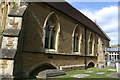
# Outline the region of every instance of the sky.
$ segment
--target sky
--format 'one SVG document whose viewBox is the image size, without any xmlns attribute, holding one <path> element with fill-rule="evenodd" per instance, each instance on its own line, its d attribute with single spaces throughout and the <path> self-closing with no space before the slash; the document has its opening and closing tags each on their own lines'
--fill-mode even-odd
<svg viewBox="0 0 120 80">
<path fill-rule="evenodd" d="M 69 2 L 70 4 L 85 15 L 93 21 L 95 22 L 96 19 L 98 21 L 96 21 L 97 23 L 108 36 L 110 37 L 111 41 L 110 40 L 110 45 L 113 45 L 118 44 L 118 2 Z"/>
</svg>

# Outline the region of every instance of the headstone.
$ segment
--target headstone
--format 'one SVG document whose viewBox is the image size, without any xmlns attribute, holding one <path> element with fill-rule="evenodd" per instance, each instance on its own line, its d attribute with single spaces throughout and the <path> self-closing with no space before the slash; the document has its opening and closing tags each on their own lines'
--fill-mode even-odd
<svg viewBox="0 0 120 80">
<path fill-rule="evenodd" d="M 98 68 L 99 67 L 101 69 L 105 67 L 105 65 L 103 64 L 99 64 Z"/>
<path fill-rule="evenodd" d="M 117 73 L 119 73 L 120 75 L 120 61 L 117 61 L 116 64 Z"/>
<path fill-rule="evenodd" d="M 116 69 L 107 69 L 110 71 L 116 71 Z"/>
<path fill-rule="evenodd" d="M 79 74 L 71 76 L 71 77 L 77 78 L 81 78 L 86 77 L 91 75 L 88 74 Z"/>
<path fill-rule="evenodd" d="M 96 74 L 105 74 L 105 72 L 99 72 Z"/>
<path fill-rule="evenodd" d="M 67 74 L 63 71 L 58 69 L 48 69 L 40 72 L 39 72 L 37 76 L 35 77 L 40 78 L 48 78 L 60 76 L 65 75 Z"/>
<path fill-rule="evenodd" d="M 84 73 L 93 73 L 95 71 L 87 71 Z"/>
</svg>

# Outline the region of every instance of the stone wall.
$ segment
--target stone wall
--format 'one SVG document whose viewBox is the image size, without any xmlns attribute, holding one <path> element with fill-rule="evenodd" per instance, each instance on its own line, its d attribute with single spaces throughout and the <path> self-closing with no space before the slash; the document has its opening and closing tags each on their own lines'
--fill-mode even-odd
<svg viewBox="0 0 120 80">
<path fill-rule="evenodd" d="M 73 43 L 73 39 L 72 34 L 73 36 L 73 31 L 75 28 L 77 24 L 79 24 L 81 34 L 83 35 L 83 39 L 84 43 L 83 43 L 82 47 L 81 51 L 82 49 L 82 55 L 84 55 L 85 51 L 85 35 L 84 26 L 78 23 L 73 20 L 67 16 L 64 15 L 54 9 L 49 7 L 42 3 L 31 3 L 29 6 L 28 11 L 26 15 L 27 15 L 26 21 L 27 21 L 25 25 L 25 35 L 24 39 L 25 37 L 24 43 L 25 43 L 24 47 L 24 51 L 35 52 L 44 52 L 44 48 L 43 43 L 44 45 L 43 36 L 44 36 L 43 29 L 44 21 L 45 21 L 47 16 L 52 12 L 56 12 L 55 13 L 57 16 L 59 20 L 60 24 L 60 29 L 58 45 L 58 49 L 57 53 L 66 54 L 74 54 L 72 50 L 74 49 L 72 49 Z M 92 32 L 95 37 L 94 38 L 94 43 L 96 39 L 97 40 L 99 40 L 97 39 L 102 37 L 100 36 L 94 32 L 89 29 L 87 31 L 87 39 L 89 43 L 89 36 Z M 94 50 L 93 48 L 93 55 L 95 55 L 95 57 L 97 53 L 99 53 L 98 51 L 94 51 L 97 47 L 92 47 L 95 48 Z M 96 46 L 98 46 L 98 43 L 102 44 L 100 42 L 96 41 Z M 87 51 L 88 56 L 89 54 Z M 88 51 L 90 49 L 86 50 Z M 41 11 L 43 12 L 40 12 Z M 35 33 L 32 33 L 33 32 Z"/>
<path fill-rule="evenodd" d="M 18 6 L 18 10 L 22 10 L 23 8 L 23 14 L 18 17 L 13 17 L 13 14 L 16 15 L 13 13 L 11 14 L 9 18 L 9 23 L 7 27 L 6 25 L 6 29 L 3 34 L 2 46 L 2 50 L 4 54 L 3 58 L 12 58 L 12 60 L 11 61 L 7 60 L 7 61 L 3 63 L 8 63 L 9 65 L 8 67 L 12 66 L 13 65 L 13 69 L 8 73 L 17 76 L 29 76 L 30 73 L 35 70 L 39 68 L 40 66 L 45 65 L 50 67 L 51 65 L 57 68 L 57 69 L 61 69 L 67 71 L 67 70 L 82 69 L 86 67 L 91 62 L 92 62 L 96 65 L 102 62 L 104 63 L 104 54 L 102 44 L 106 42 L 107 42 L 108 45 L 109 41 L 108 42 L 103 38 L 99 35 L 95 33 L 95 32 L 88 28 L 87 27 L 86 33 L 86 37 L 87 43 L 85 48 L 85 26 L 84 26 L 81 24 L 72 19 L 68 16 L 45 4 L 43 3 L 30 3 L 27 7 L 24 6 L 20 8 Z M 44 26 L 46 19 L 51 13 L 54 13 L 58 19 L 58 20 L 60 24 L 60 31 L 58 34 L 58 41 L 57 50 L 55 51 L 48 51 L 47 53 L 44 47 Z M 82 37 L 82 41 L 80 45 L 80 53 L 77 53 L 73 52 L 73 36 L 74 30 L 76 27 L 77 24 Z M 90 48 L 89 50 L 90 35 L 92 34 L 94 36 L 92 40 L 93 41 L 92 48 L 92 52 L 91 56 L 89 53 Z M 5 70 L 7 73 L 8 68 L 7 68 Z M 85 49 L 86 51 L 86 56 L 85 53 Z M 16 10 L 15 10 L 16 12 L 18 11 Z M 10 53 L 11 55 L 8 54 Z"/>
<path fill-rule="evenodd" d="M 102 48 L 102 39 L 103 41 L 106 39 L 104 39 L 93 31 L 89 29 L 87 29 L 87 35 L 86 33 L 87 43 L 87 47 L 85 48 L 85 30 L 84 26 L 80 24 L 73 20 L 69 17 L 52 8 L 51 8 L 43 3 L 30 3 L 25 14 L 24 13 L 23 26 L 22 25 L 24 32 L 23 36 L 20 37 L 23 38 L 23 46 L 22 50 L 23 52 L 21 56 L 20 55 L 16 56 L 16 61 L 16 62 L 20 60 L 17 57 L 20 56 L 22 60 L 20 61 L 21 65 L 16 65 L 15 69 L 21 66 L 21 68 L 22 72 L 27 74 L 28 75 L 26 72 L 28 72 L 36 66 L 40 66 L 43 63 L 48 63 L 53 65 L 57 68 L 59 69 L 63 68 L 63 70 L 67 71 L 67 69 L 69 70 L 73 69 L 82 69 L 86 67 L 81 65 L 85 65 L 85 49 L 87 50 L 87 56 L 89 57 L 86 57 L 86 66 L 91 62 L 92 62 L 96 65 L 97 65 L 103 61 L 104 63 L 104 54 Z M 52 51 L 46 52 L 45 50 L 43 44 L 44 46 L 43 36 L 44 38 L 44 30 L 43 32 L 44 27 L 43 26 L 45 21 L 47 17 L 51 12 L 54 12 L 57 16 L 59 20 L 60 24 L 60 28 L 58 46 L 58 50 L 55 52 L 50 52 Z M 83 36 L 83 42 L 81 46 L 81 53 L 74 53 L 73 50 L 73 32 L 77 24 L 79 25 L 80 31 Z M 92 55 L 89 54 L 89 48 L 90 34 L 93 34 L 93 45 L 92 50 L 93 48 Z M 80 65 L 79 68 L 78 67 L 77 65 Z M 18 72 L 19 74 L 19 70 L 15 72 Z M 62 55 L 66 55 L 67 56 L 62 56 Z M 72 67 L 75 66 L 77 67 Z M 79 54 L 79 58 L 78 56 Z M 98 55 L 98 59 L 97 57 Z M 73 56 L 70 56 L 71 55 Z"/>
<path fill-rule="evenodd" d="M 14 56 L 15 56 L 17 52 L 21 52 L 19 51 L 20 47 L 18 45 L 19 40 L 21 41 L 19 37 L 20 33 L 22 31 L 21 27 L 22 23 L 22 17 L 14 16 L 7 16 L 5 17 L 7 18 L 3 17 L 4 20 L 1 21 L 4 22 L 5 27 L 4 25 L 3 29 L 4 27 L 6 28 L 1 30 L 3 30 L 2 35 L 2 40 L 1 38 L 2 42 L 1 44 L 0 55 L 1 55 L 0 58 L 1 59 L 0 62 L 1 66 L 0 70 L 2 71 L 0 74 L 1 75 L 8 77 L 6 78 L 11 77 L 13 77 L 13 73 L 15 68 L 14 63 L 14 59 L 15 61 Z M 8 15 L 10 7 L 9 9 L 9 5 L 7 5 L 8 7 L 8 11 L 4 10 L 7 12 L 5 13 L 4 14 L 4 15 Z M 6 22 L 3 21 L 5 20 Z M 8 4 L 10 4 L 9 2 Z M 19 39 L 18 41 L 18 37 Z"/>
<path fill-rule="evenodd" d="M 13 65 L 14 63 L 13 62 L 15 61 L 11 60 L 4 60 L 0 59 L 0 75 L 5 76 L 9 76 L 10 78 L 13 74 Z"/>
<path fill-rule="evenodd" d="M 22 62 L 22 67 L 21 71 L 26 74 L 28 75 L 33 69 L 38 68 L 43 65 L 48 64 L 50 64 L 54 66 L 58 69 L 60 69 L 66 71 L 78 69 L 85 69 L 85 56 L 71 55 L 67 55 L 53 54 L 49 53 L 51 54 L 46 53 L 42 54 L 44 53 L 36 53 L 38 54 L 34 53 L 23 53 L 22 57 L 22 61 L 21 64 Z M 96 66 L 97 64 L 96 65 L 97 61 L 96 57 L 97 58 L 98 57 L 88 56 L 87 59 L 87 65 L 91 62 L 95 63 Z"/>
</svg>

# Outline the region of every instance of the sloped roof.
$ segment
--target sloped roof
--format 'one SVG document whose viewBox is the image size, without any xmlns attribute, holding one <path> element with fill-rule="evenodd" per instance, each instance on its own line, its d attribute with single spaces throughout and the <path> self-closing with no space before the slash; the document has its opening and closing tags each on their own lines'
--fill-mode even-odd
<svg viewBox="0 0 120 80">
<path fill-rule="evenodd" d="M 84 25 L 84 26 L 89 28 L 96 32 L 100 35 L 108 40 L 110 40 L 110 38 L 103 32 L 104 31 L 100 29 L 99 26 L 98 26 L 91 20 L 79 11 L 70 5 L 69 3 L 65 2 L 47 2 L 46 4 L 58 10 L 66 15 L 79 22 Z"/>
<path fill-rule="evenodd" d="M 117 48 L 106 48 L 106 51 L 120 51 L 120 47 L 115 47 Z"/>
<path fill-rule="evenodd" d="M 118 51 L 118 48 L 107 48 L 106 51 Z"/>
</svg>

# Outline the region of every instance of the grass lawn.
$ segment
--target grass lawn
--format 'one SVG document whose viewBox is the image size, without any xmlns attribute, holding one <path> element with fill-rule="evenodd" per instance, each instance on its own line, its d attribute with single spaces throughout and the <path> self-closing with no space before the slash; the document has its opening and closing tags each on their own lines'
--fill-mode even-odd
<svg viewBox="0 0 120 80">
<path fill-rule="evenodd" d="M 84 78 L 111 78 L 106 75 L 110 74 L 115 72 L 117 71 L 111 71 L 107 69 L 116 69 L 114 68 L 110 68 L 106 67 L 108 68 L 99 69 L 96 67 L 93 68 L 90 68 L 86 70 L 77 70 L 65 72 L 68 74 L 66 76 L 62 76 L 62 78 L 69 78 L 73 75 L 82 74 L 90 74 L 90 76 Z M 91 73 L 84 73 L 87 71 L 95 71 Z M 105 74 L 96 74 L 99 72 L 105 72 Z"/>
<path fill-rule="evenodd" d="M 115 71 L 111 71 L 107 69 L 116 69 L 114 68 L 108 68 L 108 67 L 101 69 L 99 69 L 95 67 L 94 68 L 90 68 L 86 70 L 80 70 L 68 71 L 67 72 L 66 71 L 67 75 L 58 77 L 59 78 L 50 78 L 45 80 L 119 80 L 120 80 L 120 79 L 116 78 L 112 78 L 107 75 L 109 74 L 117 72 Z M 70 76 L 77 75 L 79 74 L 89 74 L 90 76 L 82 78 L 76 78 Z M 103 74 L 96 74 L 99 72 L 106 72 Z M 94 71 L 91 73 L 85 73 L 88 71 Z M 45 79 L 31 79 L 34 80 L 43 80 Z"/>
</svg>

